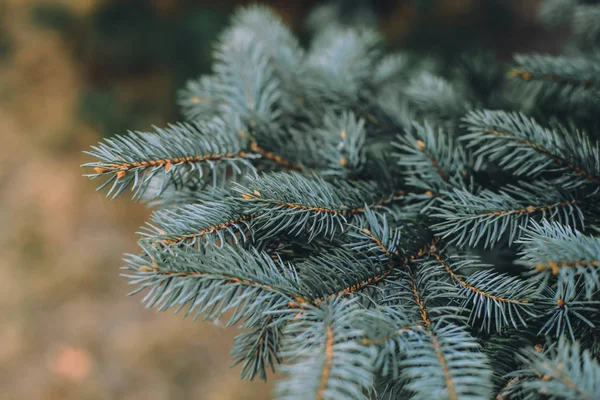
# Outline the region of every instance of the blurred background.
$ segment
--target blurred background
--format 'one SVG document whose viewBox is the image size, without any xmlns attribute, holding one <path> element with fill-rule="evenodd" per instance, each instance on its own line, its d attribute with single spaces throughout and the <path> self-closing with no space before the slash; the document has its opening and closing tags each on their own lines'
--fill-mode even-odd
<svg viewBox="0 0 600 400">
<path fill-rule="evenodd" d="M 239 1 L 161 0 L 0 0 L 0 253 L 0 399 L 208 399 L 269 399 L 272 383 L 239 381 L 239 368 L 230 368 L 229 351 L 237 331 L 145 309 L 138 297 L 126 297 L 129 288 L 119 275 L 122 253 L 137 253 L 135 233 L 151 212 L 143 204 L 135 204 L 124 195 L 112 201 L 95 192 L 96 183 L 84 179 L 80 165 L 90 159 L 81 153 L 104 137 L 180 119 L 176 105 L 176 92 L 188 80 L 210 70 L 212 44 L 235 8 L 248 2 Z M 488 46 L 505 60 L 514 52 L 556 52 L 566 32 L 547 32 L 535 21 L 536 0 L 468 0 L 345 1 L 335 9 L 339 18 L 371 20 L 379 26 L 391 47 L 450 55 L 463 48 Z M 280 1 L 265 1 L 306 41 L 311 24 L 323 23 L 332 9 L 321 8 L 306 23 L 309 12 L 321 3 L 316 1 Z"/>
</svg>

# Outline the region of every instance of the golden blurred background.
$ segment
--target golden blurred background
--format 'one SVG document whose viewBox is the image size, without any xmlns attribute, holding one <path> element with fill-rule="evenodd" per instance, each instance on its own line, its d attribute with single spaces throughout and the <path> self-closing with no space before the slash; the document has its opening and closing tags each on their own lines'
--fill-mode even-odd
<svg viewBox="0 0 600 400">
<path fill-rule="evenodd" d="M 239 381 L 239 368 L 230 368 L 229 350 L 238 331 L 145 309 L 138 297 L 128 297 L 128 282 L 119 276 L 122 253 L 137 253 L 135 233 L 151 212 L 143 205 L 134 203 L 125 195 L 111 201 L 95 191 L 96 183 L 83 178 L 80 165 L 89 160 L 82 152 L 105 136 L 133 129 L 143 130 L 178 119 L 175 91 L 187 80 L 209 69 L 212 41 L 227 22 L 229 12 L 243 1 L 129 0 L 0 0 L 0 255 L 0 399 L 75 399 L 80 400 L 135 399 L 269 399 L 272 383 Z M 501 52 L 537 48 L 543 35 L 531 20 L 536 1 L 509 2 L 522 18 L 511 24 L 511 38 L 499 39 L 499 33 L 480 37 Z M 428 1 L 436 10 L 436 20 L 427 23 L 442 25 L 451 31 L 474 26 L 489 32 L 494 25 L 478 19 L 477 0 Z M 392 43 L 401 43 L 418 24 L 413 1 L 382 2 L 386 17 L 380 26 Z M 284 20 L 299 31 L 307 11 L 316 1 L 270 1 Z"/>
</svg>

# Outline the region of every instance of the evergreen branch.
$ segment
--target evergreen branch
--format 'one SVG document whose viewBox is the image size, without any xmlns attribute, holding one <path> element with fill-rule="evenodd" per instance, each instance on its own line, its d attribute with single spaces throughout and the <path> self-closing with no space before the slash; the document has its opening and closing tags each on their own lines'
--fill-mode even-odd
<svg viewBox="0 0 600 400">
<path fill-rule="evenodd" d="M 483 266 L 477 258 L 457 257 L 444 258 L 437 249 L 433 248 L 431 252 L 436 262 L 443 267 L 453 281 L 460 286 L 459 296 L 465 298 L 460 305 L 470 310 L 469 322 L 474 326 L 478 326 L 488 332 L 492 331 L 492 322 L 496 331 L 500 333 L 510 326 L 516 328 L 527 325 L 524 317 L 535 317 L 535 311 L 531 300 L 535 297 L 537 287 L 536 283 L 522 281 L 518 278 L 481 269 Z M 458 272 L 462 269 L 473 269 L 477 271 L 465 278 Z"/>
<path fill-rule="evenodd" d="M 576 78 L 572 78 L 564 76 L 548 74 L 536 73 L 532 73 L 524 69 L 520 68 L 515 68 L 510 71 L 510 77 L 516 77 L 520 78 L 525 81 L 536 80 L 548 81 L 561 84 L 565 84 L 575 86 L 579 86 L 585 88 L 592 88 L 593 86 L 600 85 L 600 82 L 596 82 L 591 80 L 581 80 Z"/>
<path fill-rule="evenodd" d="M 431 156 L 426 156 L 430 159 L 429 160 L 439 176 L 443 181 L 447 183 L 448 182 L 448 178 L 440 166 L 437 160 Z M 423 142 L 421 141 L 417 143 L 418 145 L 419 150 L 426 152 L 427 150 Z"/>
<path fill-rule="evenodd" d="M 570 343 L 562 336 L 556 346 L 543 353 L 531 348 L 524 349 L 520 357 L 525 366 L 523 370 L 517 372 L 521 378 L 515 385 L 515 392 L 527 396 L 547 396 L 551 399 L 567 399 L 590 400 L 600 398 L 600 366 L 588 350 L 583 350 L 578 342 Z"/>
<path fill-rule="evenodd" d="M 261 156 L 243 150 L 244 145 L 237 133 L 222 120 L 213 120 L 213 122 L 169 125 L 166 129 L 155 128 L 156 134 L 133 132 L 125 135 L 108 138 L 97 146 L 92 147 L 93 151 L 87 152 L 101 161 L 84 164 L 83 167 L 93 167 L 96 173 L 88 176 L 94 179 L 105 175 L 109 178 L 99 189 L 113 183 L 108 195 L 114 192 L 114 198 L 129 186 L 135 191 L 134 198 L 140 199 L 149 187 L 154 178 L 162 180 L 155 196 L 160 194 L 169 186 L 180 188 L 196 173 L 200 179 L 207 177 L 212 180 L 213 186 L 217 185 L 218 181 L 235 178 L 244 173 L 255 173 L 250 160 Z"/>
<path fill-rule="evenodd" d="M 329 296 L 345 296 L 352 293 L 356 293 L 383 280 L 396 271 L 398 266 L 393 263 L 387 263 L 383 271 L 376 273 L 361 281 L 345 288 L 341 291 Z M 414 253 L 406 252 L 401 261 L 401 266 L 405 266 L 410 264 L 416 259 L 421 257 L 427 253 L 429 248 L 432 246 L 432 243 L 425 243 L 424 246 Z"/>
<path fill-rule="evenodd" d="M 437 354 L 437 357 L 441 365 L 442 370 L 444 374 L 444 378 L 446 382 L 446 387 L 447 387 L 450 400 L 457 400 L 457 396 L 456 391 L 452 377 L 448 366 L 448 362 L 444 354 L 441 350 L 440 342 L 437 336 L 431 335 L 432 340 L 434 349 Z"/>
<path fill-rule="evenodd" d="M 248 251 L 224 245 L 222 249 L 206 248 L 201 252 L 182 252 L 175 257 L 151 247 L 146 249 L 143 257 L 128 255 L 126 269 L 133 272 L 122 275 L 131 279 L 131 284 L 140 286 L 132 294 L 149 289 L 144 301 L 148 307 L 157 306 L 160 311 L 176 307 L 176 312 L 187 306 L 186 316 L 193 312 L 195 318 L 204 313 L 204 319 L 216 320 L 232 310 L 227 325 L 233 325 L 244 319 L 247 326 L 252 326 L 262 319 L 266 310 L 285 309 L 290 301 L 297 296 L 298 278 L 293 268 L 283 263 L 276 264 L 267 253 L 255 251 Z"/>
<path fill-rule="evenodd" d="M 382 300 L 384 304 L 401 304 L 415 325 L 421 325 L 428 329 L 431 325 L 436 323 L 440 320 L 447 320 L 452 319 L 462 323 L 467 319 L 463 316 L 465 309 L 457 305 L 461 299 L 458 288 L 447 280 L 447 272 L 439 268 L 435 268 L 421 260 L 416 260 L 413 266 L 407 267 L 384 283 L 388 284 L 382 288 L 384 294 Z"/>
<path fill-rule="evenodd" d="M 317 400 L 323 399 L 324 392 L 327 387 L 331 370 L 331 367 L 333 355 L 333 345 L 334 341 L 333 332 L 330 326 L 326 326 L 327 337 L 325 345 L 325 363 L 324 365 L 319 388 L 317 392 Z"/>
<path fill-rule="evenodd" d="M 251 150 L 260 155 L 265 159 L 272 161 L 292 171 L 303 172 L 305 168 L 301 165 L 295 163 L 291 161 L 285 159 L 280 156 L 261 147 L 253 140 L 251 140 L 250 145 Z"/>
<path fill-rule="evenodd" d="M 475 340 L 461 327 L 447 322 L 442 318 L 432 317 L 431 312 L 439 314 L 438 309 L 429 310 L 426 304 L 429 298 L 435 298 L 444 287 L 432 286 L 430 281 L 420 289 L 419 280 L 423 279 L 409 273 L 409 283 L 414 302 L 417 306 L 419 315 L 424 324 L 424 328 L 421 335 L 409 336 L 404 358 L 400 361 L 401 375 L 406 382 L 406 388 L 414 393 L 413 399 L 429 399 L 432 393 L 439 393 L 444 399 L 457 400 L 466 396 L 476 399 L 488 399 L 491 394 L 491 373 L 487 359 L 483 353 L 478 352 L 479 346 Z M 434 290 L 427 294 L 428 289 Z M 422 290 L 426 291 L 423 296 Z"/>
<path fill-rule="evenodd" d="M 502 303 L 517 304 L 527 304 L 530 302 L 528 300 L 520 299 L 514 299 L 501 296 L 486 292 L 486 291 L 478 288 L 467 282 L 465 278 L 453 271 L 446 260 L 442 259 L 438 252 L 432 252 L 433 256 L 448 273 L 452 279 L 465 289 L 478 295 L 491 300 Z"/>
<path fill-rule="evenodd" d="M 272 10 L 264 6 L 254 5 L 239 9 L 232 18 L 232 26 L 222 34 L 221 42 L 233 42 L 240 37 L 251 38 L 253 42 L 261 44 L 275 75 L 288 92 L 297 91 L 297 78 L 298 70 L 304 57 L 304 52 L 298 41 L 290 30 Z M 282 93 L 282 101 L 291 103 L 291 99 L 287 99 L 286 93 Z M 284 106 L 290 108 L 293 104 L 285 104 Z"/>
<path fill-rule="evenodd" d="M 546 289 L 544 295 L 539 301 L 540 305 L 543 306 L 542 312 L 538 317 L 541 326 L 538 333 L 558 337 L 568 334 L 571 339 L 584 338 L 596 329 L 595 321 L 600 313 L 599 305 L 600 301 L 585 299 L 583 291 L 579 289 L 579 285 L 568 286 L 560 284 L 554 289 Z"/>
<path fill-rule="evenodd" d="M 464 398 L 481 399 L 489 399 L 491 395 L 491 373 L 487 359 L 483 353 L 479 352 L 479 345 L 463 328 L 450 323 L 439 322 L 432 325 L 420 335 L 410 336 L 405 356 L 400 363 L 402 367 L 401 376 L 407 381 L 406 388 L 414 393 L 413 399 L 430 399 L 432 393 L 437 393 L 437 397 L 442 399 L 455 400 Z"/>
<path fill-rule="evenodd" d="M 222 33 L 216 55 L 218 63 L 215 67 L 215 75 L 188 82 L 185 89 L 180 94 L 179 103 L 187 119 L 192 120 L 210 117 L 216 114 L 226 115 L 232 112 L 240 114 L 247 121 L 258 119 L 263 122 L 271 122 L 277 119 L 278 114 L 275 110 L 276 103 L 282 103 L 281 106 L 291 108 L 291 101 L 287 95 L 278 88 L 281 84 L 289 90 L 295 88 L 295 78 L 303 53 L 296 39 L 278 17 L 266 7 L 253 6 L 240 9 L 233 17 L 233 26 Z"/>
<path fill-rule="evenodd" d="M 398 267 L 408 265 L 403 263 L 398 265 L 391 262 L 384 264 L 372 260 L 358 259 L 342 252 L 335 253 L 311 258 L 297 265 L 304 282 L 319 282 L 317 286 L 312 286 L 310 301 L 302 298 L 297 298 L 293 307 L 302 307 L 310 303 L 317 305 L 329 299 L 340 297 L 347 297 L 373 286 L 382 281 L 398 270 Z M 430 244 L 426 244 L 423 248 L 419 250 L 419 254 L 424 254 Z M 411 262 L 418 254 L 412 254 L 407 259 Z M 343 267 L 338 266 L 342 263 Z"/>
<path fill-rule="evenodd" d="M 276 104 L 281 98 L 280 82 L 275 75 L 266 49 L 263 43 L 253 40 L 252 36 L 234 34 L 230 35 L 224 34 L 215 52 L 216 63 L 214 67 L 215 74 L 218 78 L 216 82 L 217 98 L 223 102 L 220 110 L 222 115 L 234 114 L 240 115 L 243 120 L 252 126 L 259 124 L 271 124 L 276 122 L 281 113 Z"/>
<path fill-rule="evenodd" d="M 435 246 L 437 239 L 432 237 L 430 232 L 417 224 L 409 225 L 412 236 L 410 239 L 406 239 L 401 235 L 400 230 L 389 227 L 385 216 L 379 215 L 367 208 L 362 223 L 349 233 L 349 238 L 353 240 L 344 246 L 356 253 L 360 252 L 363 259 L 366 254 L 368 260 L 376 261 L 384 264 L 380 270 L 376 270 L 360 280 L 356 280 L 352 285 L 346 287 L 341 291 L 336 292 L 333 296 L 345 296 L 349 294 L 358 292 L 383 280 L 401 267 L 405 267 L 429 253 L 430 248 Z"/>
<path fill-rule="evenodd" d="M 600 85 L 600 79 L 597 77 L 600 70 L 596 64 L 588 60 L 538 55 L 518 55 L 514 58 L 518 66 L 510 71 L 510 76 L 527 81 L 540 80 L 559 84 L 579 87 L 587 89 L 596 88 Z"/>
<path fill-rule="evenodd" d="M 191 121 L 197 121 L 211 119 L 214 115 L 218 115 L 220 109 L 224 102 L 218 95 L 217 90 L 217 78 L 214 76 L 203 76 L 196 80 L 189 80 L 186 84 L 185 88 L 179 91 L 178 96 L 178 103 L 186 120 Z"/>
<path fill-rule="evenodd" d="M 154 133 L 133 132 L 105 140 L 91 150 L 92 179 L 103 177 L 112 197 L 131 187 L 134 197 L 159 207 L 142 233 L 140 256 L 127 256 L 124 274 L 148 307 L 185 313 L 245 329 L 236 337 L 231 356 L 244 379 L 265 378 L 281 363 L 285 379 L 277 384 L 275 393 L 284 399 L 336 400 L 340 399 L 387 400 L 398 398 L 452 400 L 502 398 L 599 398 L 598 329 L 600 322 L 600 238 L 590 235 L 599 230 L 600 156 L 595 108 L 600 102 L 600 71 L 595 47 L 600 36 L 599 7 L 579 4 L 583 0 L 551 0 L 550 19 L 572 27 L 579 57 L 518 56 L 510 78 L 515 97 L 503 92 L 506 75 L 500 60 L 484 54 L 470 54 L 451 66 L 444 57 L 413 58 L 404 54 L 383 58 L 381 37 L 371 29 L 346 29 L 340 19 L 351 21 L 357 10 L 330 5 L 317 19 L 339 18 L 323 27 L 306 52 L 278 16 L 261 6 L 241 9 L 218 39 L 213 74 L 188 82 L 178 101 L 189 123 L 169 126 Z M 485 110 L 468 112 L 474 105 L 519 110 L 524 114 Z M 527 344 L 547 353 L 515 355 L 515 348 Z M 529 267 L 528 280 L 518 277 L 520 264 Z M 581 344 L 567 345 L 562 336 L 580 340 Z M 478 261 L 493 260 L 498 272 Z M 467 254 L 456 251 L 472 245 Z M 512 243 L 522 246 L 516 255 Z M 400 128 L 402 134 L 389 146 Z M 545 336 L 546 348 L 537 342 Z M 538 123 L 524 113 L 538 116 Z M 437 244 L 445 238 L 444 251 Z"/>
<path fill-rule="evenodd" d="M 484 353 L 485 353 L 493 366 L 493 380 L 495 388 L 498 394 L 496 400 L 503 399 L 508 400 L 507 393 L 515 383 L 513 382 L 514 378 L 508 375 L 522 366 L 515 350 L 529 345 L 533 346 L 534 343 L 538 338 L 529 331 L 520 329 L 518 330 L 510 330 L 506 330 L 500 334 L 489 337 L 482 344 Z"/>
<path fill-rule="evenodd" d="M 391 377 L 398 380 L 400 369 L 398 363 L 402 353 L 406 350 L 408 336 L 417 334 L 414 332 L 422 329 L 422 324 L 416 323 L 411 323 L 405 311 L 401 305 L 390 305 L 383 306 L 379 305 L 375 307 L 365 311 L 364 315 L 358 322 L 358 328 L 363 330 L 365 335 L 361 340 L 362 344 L 377 348 L 377 355 L 374 365 L 376 370 L 383 377 Z"/>
<path fill-rule="evenodd" d="M 421 319 L 424 323 L 426 328 L 430 330 L 431 323 L 425 302 L 420 293 L 416 277 L 412 274 L 410 274 L 410 286 L 412 294 L 414 297 L 414 301 L 418 307 L 419 315 Z"/>
<path fill-rule="evenodd" d="M 385 265 L 378 261 L 356 256 L 349 252 L 341 250 L 336 250 L 331 252 L 308 258 L 296 265 L 302 280 L 304 288 L 303 292 L 305 300 L 299 299 L 295 300 L 300 308 L 310 304 L 320 305 L 329 299 L 348 296 L 380 281 L 391 273 L 391 265 Z"/>
<path fill-rule="evenodd" d="M 229 239 L 236 243 L 247 240 L 252 233 L 250 222 L 257 214 L 243 214 L 235 201 L 225 200 L 219 201 L 212 201 L 201 204 L 186 205 L 172 209 L 155 211 L 151 217 L 151 222 L 142 234 L 147 237 L 145 239 L 155 246 L 176 247 L 180 245 L 193 246 L 209 243 L 220 246 Z"/>
<path fill-rule="evenodd" d="M 329 237 L 344 231 L 349 218 L 357 213 L 364 212 L 364 204 L 373 204 L 377 193 L 373 193 L 373 186 L 365 183 L 353 185 L 343 182 L 328 183 L 318 177 L 310 179 L 294 173 L 271 173 L 256 179 L 250 180 L 246 186 L 238 184 L 233 189 L 241 195 L 246 213 L 259 214 L 256 219 L 257 227 L 265 237 L 274 236 L 285 230 L 289 233 L 297 235 L 307 230 L 309 234 L 309 242 L 317 235 L 323 234 Z"/>
<path fill-rule="evenodd" d="M 465 171 L 466 156 L 463 149 L 455 143 L 450 136 L 440 129 L 436 129 L 426 121 L 423 125 L 415 123 L 404 135 L 397 137 L 398 141 L 392 144 L 401 151 L 397 156 L 399 165 L 405 168 L 412 178 L 407 183 L 413 185 L 418 181 L 418 187 L 435 193 L 445 188 L 450 184 L 456 184 L 462 181 Z"/>
<path fill-rule="evenodd" d="M 465 94 L 460 92 L 454 84 L 439 76 L 434 75 L 429 72 L 422 72 L 410 81 L 407 86 L 403 91 L 410 105 L 417 110 L 417 115 L 434 121 L 445 122 L 449 119 L 459 118 L 471 107 L 469 103 L 465 98 Z"/>
<path fill-rule="evenodd" d="M 270 314 L 265 319 L 261 324 L 249 331 L 236 336 L 234 344 L 231 353 L 234 361 L 232 366 L 242 363 L 242 368 L 241 375 L 242 379 L 247 379 L 252 380 L 258 374 L 262 380 L 266 380 L 267 370 L 275 371 L 275 367 L 281 363 L 281 359 L 278 355 L 283 334 L 282 329 L 284 325 Z"/>
<path fill-rule="evenodd" d="M 334 299 L 316 307 L 307 307 L 299 318 L 293 317 L 286 327 L 285 332 L 286 341 L 282 353 L 283 357 L 287 358 L 294 364 L 282 366 L 281 371 L 288 378 L 277 383 L 276 392 L 279 398 L 287 400 L 298 399 L 328 400 L 333 399 L 364 399 L 364 390 L 372 384 L 374 348 L 362 345 L 358 339 L 363 336 L 363 332 L 353 327 L 362 314 L 356 302 L 338 299 Z"/>
<path fill-rule="evenodd" d="M 333 175 L 353 179 L 360 172 L 366 163 L 365 148 L 366 132 L 364 120 L 355 116 L 352 112 L 343 112 L 340 116 L 334 115 L 326 114 L 323 121 L 323 127 L 316 132 L 316 135 L 324 140 L 325 145 L 320 151 L 321 156 L 328 162 L 328 168 L 324 173 L 329 175 Z"/>
<path fill-rule="evenodd" d="M 368 82 L 379 57 L 382 40 L 381 36 L 373 30 L 365 29 L 358 30 L 346 29 L 328 29 L 321 33 L 313 42 L 306 61 L 307 74 L 304 78 L 310 98 L 316 100 L 320 98 L 343 101 L 344 98 L 357 99 Z"/>
<path fill-rule="evenodd" d="M 552 276 L 557 277 L 560 283 L 566 286 L 575 286 L 581 280 L 585 288 L 587 298 L 591 299 L 594 293 L 600 290 L 600 239 L 596 237 L 586 236 L 568 226 L 561 225 L 557 223 L 544 220 L 539 224 L 533 222 L 517 242 L 521 244 L 520 258 L 517 263 L 531 268 L 547 280 Z"/>
<path fill-rule="evenodd" d="M 548 185 L 543 190 L 544 182 L 538 182 L 529 186 L 522 183 L 521 187 L 509 186 L 503 191 L 496 193 L 484 189 L 476 195 L 465 190 L 455 189 L 445 197 L 439 199 L 439 206 L 433 206 L 435 212 L 432 216 L 443 219 L 431 227 L 443 238 L 450 238 L 450 243 L 455 243 L 459 246 L 476 246 L 479 242 L 483 241 L 485 247 L 490 247 L 508 233 L 508 240 L 511 244 L 521 233 L 519 228 L 527 226 L 532 218 L 551 218 L 564 223 L 583 224 L 583 216 L 579 206 L 584 201 L 577 199 L 573 199 L 570 195 L 553 192 L 548 192 Z"/>
<path fill-rule="evenodd" d="M 375 212 L 367 208 L 362 218 L 357 221 L 355 229 L 349 231 L 348 234 L 350 241 L 344 246 L 356 253 L 360 253 L 378 261 L 386 263 L 391 262 L 396 258 L 400 259 L 405 257 L 400 257 L 402 235 L 399 228 L 394 229 L 389 225 L 386 216 Z"/>
<path fill-rule="evenodd" d="M 575 114 L 580 114 L 593 110 L 600 97 L 600 68 L 594 58 L 578 57 L 558 57 L 538 55 L 515 55 L 516 67 L 510 72 L 510 76 L 518 82 L 516 95 L 532 105 L 541 106 L 552 110 L 569 111 Z"/>
<path fill-rule="evenodd" d="M 399 232 L 388 227 L 385 217 L 379 216 L 367 209 L 366 218 L 366 226 L 357 228 L 348 235 L 355 240 L 344 245 L 353 253 L 337 250 L 330 253 L 309 258 L 305 261 L 296 265 L 304 283 L 310 292 L 309 298 L 313 304 L 318 305 L 329 299 L 348 296 L 360 292 L 381 282 L 402 267 L 410 265 L 413 261 L 426 255 L 430 247 L 434 245 L 435 241 L 427 231 L 419 235 L 416 231 L 413 240 L 402 240 Z M 296 299 L 299 306 L 303 305 L 302 299 Z"/>
<path fill-rule="evenodd" d="M 492 161 L 498 161 L 500 166 L 508 169 L 519 175 L 533 176 L 545 170 L 552 164 L 559 168 L 570 171 L 586 180 L 596 184 L 600 184 L 600 147 L 586 136 L 579 132 L 555 131 L 540 126 L 535 120 L 531 119 L 520 113 L 509 113 L 502 111 L 471 111 L 464 119 L 470 133 L 462 137 L 469 142 L 469 147 L 476 148 L 474 155 L 478 157 L 477 165 L 481 165 L 484 158 L 488 158 Z"/>
</svg>

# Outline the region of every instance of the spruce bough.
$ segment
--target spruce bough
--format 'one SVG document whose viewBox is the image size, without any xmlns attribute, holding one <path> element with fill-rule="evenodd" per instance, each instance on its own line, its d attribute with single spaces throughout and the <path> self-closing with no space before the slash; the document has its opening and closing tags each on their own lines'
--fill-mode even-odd
<svg viewBox="0 0 600 400">
<path fill-rule="evenodd" d="M 332 26 L 318 31 L 306 50 L 274 14 L 262 6 L 240 9 L 216 45 L 213 73 L 188 83 L 178 99 L 187 122 L 106 139 L 87 153 L 97 160 L 85 164 L 113 197 L 129 189 L 135 198 L 157 207 L 140 236 L 141 254 L 127 256 L 123 274 L 144 296 L 145 305 L 212 321 L 223 320 L 240 329 L 231 354 L 244 379 L 266 378 L 269 370 L 277 369 L 285 376 L 276 384 L 275 397 L 282 399 L 600 399 L 599 331 L 600 319 L 600 142 L 600 60 L 596 54 L 600 26 L 582 18 L 578 9 L 600 7 L 565 1 L 545 1 L 540 15 L 550 24 L 574 24 L 578 29 L 564 56 L 519 55 L 507 66 L 488 53 L 466 55 L 450 66 L 406 53 L 385 54 L 382 38 L 373 29 Z"/>
</svg>

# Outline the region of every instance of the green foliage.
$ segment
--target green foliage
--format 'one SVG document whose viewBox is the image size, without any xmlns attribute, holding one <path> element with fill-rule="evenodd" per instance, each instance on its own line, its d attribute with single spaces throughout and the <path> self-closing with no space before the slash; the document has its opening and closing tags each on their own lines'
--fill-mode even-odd
<svg viewBox="0 0 600 400">
<path fill-rule="evenodd" d="M 587 110 L 588 102 L 598 102 L 598 87 L 600 83 L 600 68 L 595 60 L 588 57 L 558 57 L 539 55 L 515 55 L 515 68 L 510 72 L 514 79 L 525 81 L 523 89 L 519 95 L 523 100 L 527 99 L 531 102 L 545 103 L 548 108 L 560 110 L 565 109 L 569 111 L 582 106 Z"/>
<path fill-rule="evenodd" d="M 364 391 L 372 382 L 374 348 L 358 341 L 364 335 L 362 331 L 354 327 L 356 319 L 360 318 L 361 309 L 356 303 L 335 299 L 316 307 L 307 307 L 297 319 L 292 315 L 286 327 L 285 332 L 287 338 L 283 345 L 282 355 L 294 363 L 282 367 L 282 372 L 287 378 L 277 383 L 276 393 L 279 398 L 286 399 L 329 398 L 366 399 Z"/>
<path fill-rule="evenodd" d="M 98 160 L 84 165 L 96 169 L 90 178 L 105 178 L 112 197 L 131 187 L 135 197 L 157 207 L 139 239 L 143 254 L 128 256 L 124 275 L 145 294 L 144 302 L 161 310 L 171 309 L 212 321 L 223 319 L 241 329 L 231 353 L 234 364 L 240 364 L 243 379 L 266 378 L 269 370 L 283 372 L 274 394 L 282 399 L 542 399 L 600 399 L 597 365 L 600 288 L 600 218 L 600 179 L 598 59 L 581 45 L 578 57 L 516 56 L 516 69 L 505 66 L 487 52 L 461 56 L 442 76 L 439 61 L 401 52 L 385 56 L 381 36 L 369 27 L 351 28 L 338 23 L 318 30 L 315 40 L 305 50 L 275 15 L 263 7 L 250 7 L 237 12 L 215 47 L 213 73 L 190 82 L 180 93 L 179 103 L 188 122 L 147 133 L 131 133 L 108 139 L 87 153 Z M 576 17 L 586 5 L 554 1 L 544 5 L 544 19 L 555 24 L 578 24 L 592 37 L 598 24 Z M 554 12 L 575 7 L 560 20 Z"/>
<path fill-rule="evenodd" d="M 88 153 L 101 161 L 85 164 L 85 166 L 94 168 L 95 174 L 88 175 L 92 178 L 107 177 L 100 189 L 112 183 L 109 195 L 114 192 L 114 198 L 129 186 L 134 192 L 134 199 L 141 199 L 153 182 L 159 181 L 157 193 L 161 193 L 169 186 L 181 187 L 185 182 L 196 178 L 209 180 L 215 186 L 225 184 L 228 172 L 234 177 L 246 171 L 255 171 L 248 159 L 257 158 L 257 154 L 243 151 L 243 139 L 235 128 L 218 118 L 208 122 L 184 123 L 169 125 L 167 129 L 156 128 L 156 134 L 141 132 L 131 132 L 127 135 L 108 138 Z M 146 160 L 146 155 L 151 155 L 150 159 Z"/>
<path fill-rule="evenodd" d="M 480 399 L 490 398 L 491 393 L 491 372 L 487 359 L 484 354 L 478 351 L 479 345 L 475 339 L 466 332 L 464 328 L 451 324 L 436 323 L 427 332 L 415 337 L 408 343 L 405 358 L 401 363 L 403 370 L 403 378 L 407 381 L 406 388 L 415 394 L 412 399 L 430 399 L 433 393 L 441 398 Z"/>
<path fill-rule="evenodd" d="M 568 26 L 574 31 L 574 44 L 579 47 L 588 48 L 597 46 L 600 38 L 600 29 L 598 26 L 597 19 L 600 15 L 600 6 L 597 2 L 582 0 L 547 0 L 542 3 L 539 12 L 539 16 L 541 21 L 550 26 Z"/>
<path fill-rule="evenodd" d="M 526 367 L 517 374 L 520 379 L 514 386 L 515 391 L 526 398 L 536 398 L 540 394 L 549 399 L 561 399 L 566 398 L 590 400 L 596 398 L 600 390 L 600 366 L 588 350 L 582 350 L 577 342 L 570 343 L 562 337 L 557 344 L 543 352 L 529 348 L 524 349 L 520 358 Z"/>
<path fill-rule="evenodd" d="M 549 129 L 541 126 L 534 120 L 522 114 L 483 110 L 471 112 L 464 118 L 469 134 L 463 136 L 469 147 L 476 148 L 473 154 L 477 157 L 476 168 L 480 167 L 486 159 L 494 162 L 504 169 L 510 170 L 513 174 L 518 175 L 534 176 L 553 167 L 563 169 L 574 174 L 572 178 L 582 184 L 589 182 L 597 185 L 600 181 L 600 148 L 598 142 L 592 140 L 586 135 L 578 131 L 573 131 L 560 126 L 555 129 Z"/>
<path fill-rule="evenodd" d="M 555 276 L 561 285 L 568 287 L 576 287 L 581 284 L 585 289 L 585 297 L 592 300 L 595 294 L 600 288 L 600 239 L 594 236 L 584 235 L 570 227 L 561 225 L 555 222 L 544 221 L 542 225 L 533 223 L 525 235 L 520 238 L 519 242 L 523 244 L 520 254 L 519 264 L 529 267 L 546 282 Z"/>
</svg>

